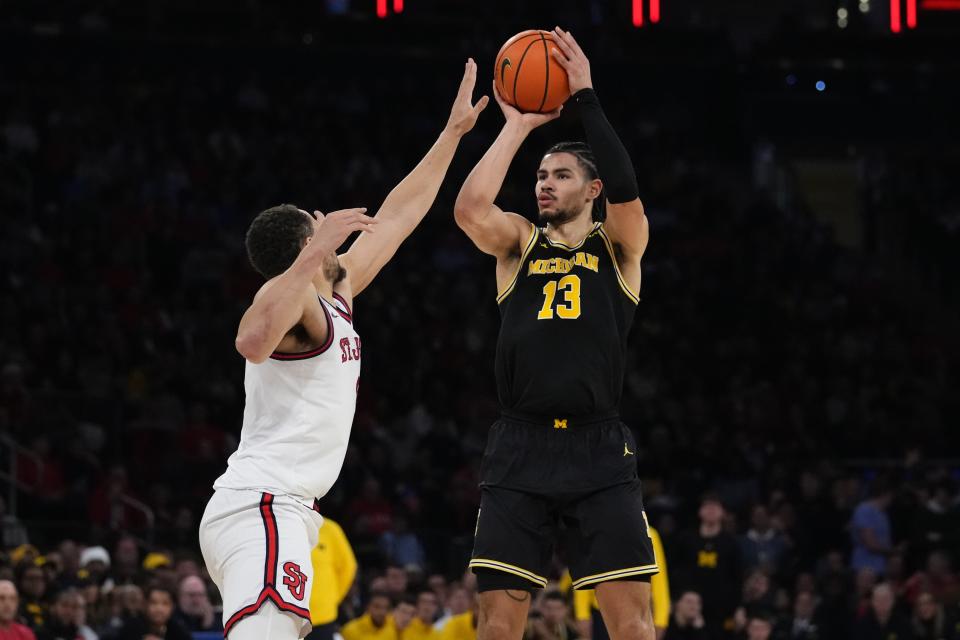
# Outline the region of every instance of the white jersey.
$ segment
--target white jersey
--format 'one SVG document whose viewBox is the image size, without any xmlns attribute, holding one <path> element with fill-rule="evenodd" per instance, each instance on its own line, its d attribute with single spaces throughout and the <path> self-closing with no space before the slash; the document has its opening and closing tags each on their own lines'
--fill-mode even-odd
<svg viewBox="0 0 960 640">
<path fill-rule="evenodd" d="M 260 365 L 247 362 L 245 373 L 246 400 L 239 448 L 229 457 L 227 470 L 214 484 L 215 489 L 253 490 L 293 496 L 309 502 L 326 494 L 337 478 L 346 452 L 355 410 L 360 369 L 361 341 L 353 326 L 350 310 L 343 299 L 335 294 L 339 307 L 320 299 L 330 327 L 327 343 L 311 351 L 299 353 L 275 353 Z"/>
</svg>

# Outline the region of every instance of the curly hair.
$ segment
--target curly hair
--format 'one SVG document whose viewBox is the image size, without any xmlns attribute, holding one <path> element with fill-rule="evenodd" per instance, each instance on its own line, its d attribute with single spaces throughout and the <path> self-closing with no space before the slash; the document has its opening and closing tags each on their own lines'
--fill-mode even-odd
<svg viewBox="0 0 960 640">
<path fill-rule="evenodd" d="M 595 180 L 600 179 L 594 155 L 591 148 L 586 143 L 577 141 L 567 141 L 554 144 L 543 155 L 558 153 L 568 153 L 574 156 L 585 173 L 588 180 Z M 605 220 L 606 215 L 604 191 L 602 191 L 593 202 L 592 217 L 594 221 L 601 222 Z"/>
<path fill-rule="evenodd" d="M 312 235 L 313 227 L 308 217 L 293 204 L 283 204 L 265 210 L 258 214 L 252 222 L 246 234 L 245 243 L 249 260 L 254 269 L 268 279 L 272 278 L 282 273 L 293 264 L 305 243 L 306 239 Z"/>
</svg>

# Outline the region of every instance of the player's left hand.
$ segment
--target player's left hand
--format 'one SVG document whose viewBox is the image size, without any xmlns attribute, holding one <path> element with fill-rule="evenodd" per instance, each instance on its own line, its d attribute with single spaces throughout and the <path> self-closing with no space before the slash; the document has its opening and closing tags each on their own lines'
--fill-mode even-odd
<svg viewBox="0 0 960 640">
<path fill-rule="evenodd" d="M 559 27 L 555 27 L 553 32 L 557 46 L 551 49 L 551 54 L 567 72 L 571 94 L 575 94 L 579 90 L 592 87 L 592 83 L 589 60 L 572 35 Z"/>
<path fill-rule="evenodd" d="M 485 95 L 480 97 L 476 104 L 472 104 L 472 96 L 476 80 L 477 66 L 473 58 L 468 58 L 462 80 L 447 123 L 447 129 L 456 135 L 463 136 L 473 128 L 479 115 L 489 103 L 489 97 Z"/>
</svg>

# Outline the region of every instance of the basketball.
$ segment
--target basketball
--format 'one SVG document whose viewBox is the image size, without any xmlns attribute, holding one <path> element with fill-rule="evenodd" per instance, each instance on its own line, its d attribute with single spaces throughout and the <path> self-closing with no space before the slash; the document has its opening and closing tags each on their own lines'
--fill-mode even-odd
<svg viewBox="0 0 960 640">
<path fill-rule="evenodd" d="M 566 72 L 550 53 L 556 46 L 553 32 L 538 30 L 528 30 L 512 36 L 502 47 L 497 55 L 495 67 L 495 80 L 497 89 L 504 100 L 523 112 L 545 113 L 555 110 L 570 97 L 568 78 Z"/>
</svg>

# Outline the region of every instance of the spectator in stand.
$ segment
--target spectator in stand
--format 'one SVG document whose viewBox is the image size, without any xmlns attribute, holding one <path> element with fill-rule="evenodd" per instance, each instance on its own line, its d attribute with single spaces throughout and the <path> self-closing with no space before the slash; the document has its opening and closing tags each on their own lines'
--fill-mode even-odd
<svg viewBox="0 0 960 640">
<path fill-rule="evenodd" d="M 77 594 L 78 606 L 75 612 L 75 623 L 78 629 L 78 637 L 83 640 L 100 640 L 98 635 L 87 622 L 87 603 L 82 591 L 76 588 Z"/>
<path fill-rule="evenodd" d="M 913 522 L 912 540 L 911 549 L 915 557 L 919 559 L 925 558 L 933 551 L 954 551 L 960 548 L 960 505 L 956 500 L 954 487 L 949 478 L 942 478 L 931 486 L 928 499 L 924 502 Z"/>
<path fill-rule="evenodd" d="M 393 527 L 393 507 L 390 501 L 382 495 L 381 484 L 372 474 L 364 480 L 360 494 L 348 507 L 349 518 L 354 524 L 353 530 L 358 539 L 375 541 Z"/>
<path fill-rule="evenodd" d="M 403 638 L 405 633 L 414 619 L 416 614 L 416 601 L 413 596 L 406 594 L 399 599 L 393 610 L 392 615 L 393 624 L 398 638 Z"/>
<path fill-rule="evenodd" d="M 443 627 L 435 636 L 435 640 L 477 640 L 477 606 L 478 600 L 474 593 L 468 591 L 469 595 L 469 606 L 467 611 L 453 616 L 445 623 Z"/>
<path fill-rule="evenodd" d="M 43 627 L 48 616 L 48 606 L 46 598 L 47 587 L 45 574 L 42 568 L 35 564 L 31 563 L 21 566 L 18 580 L 20 597 L 20 614 L 34 629 Z"/>
<path fill-rule="evenodd" d="M 344 640 L 397 640 L 397 632 L 390 614 L 391 604 L 390 596 L 382 592 L 371 593 L 365 614 L 349 622 L 342 627 L 341 634 Z"/>
<path fill-rule="evenodd" d="M 190 632 L 217 631 L 223 629 L 221 617 L 216 615 L 205 583 L 199 576 L 187 576 L 180 583 L 178 588 L 177 609 L 174 616 L 180 624 Z"/>
<path fill-rule="evenodd" d="M 144 640 L 152 635 L 159 640 L 191 640 L 191 635 L 173 616 L 175 604 L 175 598 L 173 592 L 161 587 L 149 587 L 146 592 L 145 614 L 129 620 L 123 627 L 118 636 L 118 640 Z"/>
<path fill-rule="evenodd" d="M 918 571 L 905 582 L 904 595 L 908 604 L 913 605 L 921 592 L 930 592 L 938 602 L 960 603 L 960 579 L 952 572 L 950 557 L 942 551 L 933 551 L 927 559 L 925 571 Z"/>
<path fill-rule="evenodd" d="M 912 616 L 912 628 L 914 635 L 914 640 L 957 640 L 960 636 L 960 631 L 957 627 L 957 623 L 946 614 L 944 608 L 931 592 L 923 592 L 917 597 Z"/>
<path fill-rule="evenodd" d="M 434 628 L 439 631 L 443 629 L 448 622 L 454 617 L 463 615 L 471 610 L 472 602 L 474 597 L 470 590 L 460 584 L 453 583 L 448 590 L 448 596 L 441 616 L 434 625 Z"/>
<path fill-rule="evenodd" d="M 135 539 L 129 536 L 123 536 L 117 542 L 112 558 L 112 564 L 110 574 L 115 584 L 136 584 L 140 575 L 141 566 L 140 557 L 140 549 Z"/>
<path fill-rule="evenodd" d="M 914 640 L 912 628 L 910 621 L 895 610 L 895 594 L 891 586 L 887 583 L 880 583 L 873 588 L 870 610 L 857 621 L 853 638 L 857 640 Z"/>
<path fill-rule="evenodd" d="M 855 574 L 854 581 L 855 615 L 859 618 L 865 615 L 872 605 L 874 590 L 877 585 L 880 581 L 875 571 L 869 567 L 865 567 Z"/>
<path fill-rule="evenodd" d="M 126 500 L 130 495 L 129 480 L 126 468 L 120 465 L 116 465 L 102 478 L 100 483 L 91 493 L 88 499 L 88 517 L 90 522 L 109 531 L 123 531 L 140 528 L 144 526 L 143 514 L 131 506 Z M 114 555 L 114 559 L 121 569 L 126 563 L 121 563 L 116 554 L 122 551 L 119 543 Z M 130 539 L 122 537 L 121 542 Z"/>
<path fill-rule="evenodd" d="M 55 581 L 55 587 L 59 589 L 70 587 L 78 587 L 83 581 L 79 574 L 80 567 L 79 563 L 81 548 L 72 540 L 69 539 L 61 541 L 57 548 L 57 552 L 60 562 L 59 574 Z"/>
<path fill-rule="evenodd" d="M 747 624 L 746 631 L 746 640 L 770 640 L 774 629 L 774 621 L 772 617 L 767 614 L 752 615 Z"/>
<path fill-rule="evenodd" d="M 409 527 L 409 519 L 404 515 L 399 515 L 395 518 L 393 529 L 382 534 L 379 542 L 382 553 L 389 562 L 406 567 L 411 565 L 422 569 L 425 565 L 425 552 L 419 538 Z"/>
<path fill-rule="evenodd" d="M 575 640 L 580 636 L 570 617 L 570 612 L 566 601 L 559 591 L 549 591 L 544 594 L 539 607 L 539 619 L 533 617 L 528 625 L 527 638 L 540 640 Z"/>
<path fill-rule="evenodd" d="M 741 603 L 746 607 L 749 612 L 760 611 L 771 611 L 774 607 L 775 594 L 771 588 L 771 581 L 767 574 L 761 570 L 754 570 L 748 574 L 742 588 L 743 593 Z"/>
<path fill-rule="evenodd" d="M 88 625 L 92 629 L 102 629 L 108 626 L 110 618 L 110 612 L 108 599 L 101 591 L 100 586 L 88 579 L 80 579 L 78 582 L 78 587 L 83 597 L 85 605 L 83 618 L 84 624 Z"/>
<path fill-rule="evenodd" d="M 850 524 L 852 546 L 851 567 L 856 573 L 865 568 L 873 570 L 878 576 L 883 576 L 886 570 L 887 558 L 894 551 L 890 521 L 887 511 L 893 498 L 893 490 L 885 478 L 877 478 L 872 486 L 870 498 L 858 504 L 853 513 Z"/>
<path fill-rule="evenodd" d="M 155 586 L 160 586 L 167 590 L 176 593 L 178 589 L 179 585 L 173 565 L 173 560 L 170 554 L 166 552 L 154 551 L 145 555 L 142 564 L 142 574 L 136 578 L 138 583 L 143 584 L 148 582 Z"/>
<path fill-rule="evenodd" d="M 816 613 L 816 600 L 814 594 L 809 591 L 799 591 L 794 598 L 793 613 L 784 635 L 788 640 L 819 640 L 820 634 Z"/>
<path fill-rule="evenodd" d="M 82 597 L 77 589 L 69 588 L 60 592 L 55 596 L 44 626 L 38 629 L 36 633 L 38 640 L 79 640 L 83 639 L 78 621 L 84 606 Z"/>
<path fill-rule="evenodd" d="M 357 571 L 357 561 L 351 546 L 339 524 L 326 516 L 319 531 L 317 544 L 311 554 L 314 576 L 309 606 L 313 628 L 307 640 L 333 640 L 335 631 L 339 605 L 346 597 L 353 585 Z"/>
<path fill-rule="evenodd" d="M 445 576 L 438 573 L 429 576 L 427 580 L 427 586 L 437 596 L 439 605 L 442 607 L 445 603 L 447 598 L 447 594 L 450 586 Z"/>
<path fill-rule="evenodd" d="M 409 580 L 406 571 L 399 565 L 392 564 L 387 567 L 385 575 L 385 580 L 387 593 L 395 600 L 397 600 L 406 594 Z"/>
<path fill-rule="evenodd" d="M 751 510 L 751 527 L 746 533 L 740 537 L 740 544 L 745 570 L 751 570 L 759 568 L 763 570 L 769 575 L 773 575 L 779 570 L 781 559 L 786 549 L 786 542 L 780 532 L 773 528 L 771 519 L 767 507 L 761 504 L 755 504 Z"/>
<path fill-rule="evenodd" d="M 430 640 L 434 633 L 433 625 L 436 619 L 439 608 L 439 600 L 437 596 L 432 590 L 426 589 L 419 592 L 416 598 L 416 610 L 414 618 L 401 634 L 401 640 Z"/>
<path fill-rule="evenodd" d="M 719 633 L 733 614 L 739 600 L 739 589 L 734 587 L 742 584 L 743 573 L 739 545 L 735 537 L 723 529 L 725 510 L 718 496 L 714 494 L 708 494 L 703 498 L 698 512 L 700 523 L 698 529 L 681 534 L 671 552 L 671 561 L 679 590 L 696 592 L 702 596 L 704 617 L 710 634 Z"/>
<path fill-rule="evenodd" d="M 36 640 L 34 633 L 29 627 L 19 623 L 17 618 L 19 601 L 18 594 L 15 586 L 10 580 L 0 580 L 0 640 Z"/>
<path fill-rule="evenodd" d="M 702 600 L 698 593 L 691 591 L 687 591 L 682 594 L 673 607 L 673 612 L 663 640 L 711 640 L 716 637 L 709 633 L 702 612 Z"/>
<path fill-rule="evenodd" d="M 117 637 L 123 629 L 131 626 L 143 616 L 145 605 L 144 593 L 137 585 L 119 585 L 110 590 L 109 599 L 110 614 L 101 631 L 101 635 L 113 637 Z"/>
<path fill-rule="evenodd" d="M 110 580 L 107 584 L 110 566 L 110 557 L 108 551 L 102 546 L 86 547 L 80 554 L 79 559 L 79 565 L 80 569 L 78 573 L 82 578 L 87 578 L 94 583 L 101 586 L 112 586 L 114 581 Z"/>
</svg>

